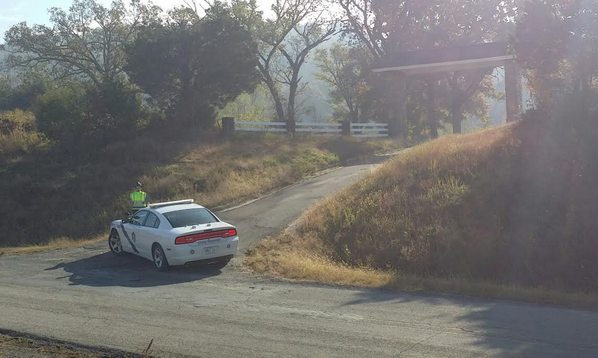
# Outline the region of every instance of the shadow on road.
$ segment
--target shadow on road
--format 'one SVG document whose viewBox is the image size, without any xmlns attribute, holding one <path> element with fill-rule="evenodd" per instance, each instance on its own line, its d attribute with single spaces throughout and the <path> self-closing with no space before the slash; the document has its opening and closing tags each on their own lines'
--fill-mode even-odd
<svg viewBox="0 0 598 358">
<path fill-rule="evenodd" d="M 154 287 L 196 281 L 220 275 L 221 270 L 205 265 L 192 265 L 181 267 L 173 267 L 169 272 L 160 272 L 155 269 L 153 264 L 147 260 L 133 255 L 126 255 L 122 257 L 116 257 L 111 252 L 98 255 L 66 263 L 62 263 L 46 269 L 44 271 L 63 270 L 71 275 L 57 277 L 56 279 L 69 279 L 71 285 L 80 285 L 96 287 L 110 287 L 114 286 L 131 287 Z"/>
<path fill-rule="evenodd" d="M 426 313 L 416 315 L 420 319 L 438 328 L 439 332 L 450 332 L 457 329 L 466 342 L 487 351 L 501 352 L 498 356 L 537 357 L 598 357 L 598 312 L 594 312 L 518 302 L 451 295 L 443 295 L 399 292 L 386 290 L 364 290 L 355 293 L 355 297 L 343 305 L 348 306 L 384 304 L 385 310 L 394 306 L 403 310 Z"/>
</svg>

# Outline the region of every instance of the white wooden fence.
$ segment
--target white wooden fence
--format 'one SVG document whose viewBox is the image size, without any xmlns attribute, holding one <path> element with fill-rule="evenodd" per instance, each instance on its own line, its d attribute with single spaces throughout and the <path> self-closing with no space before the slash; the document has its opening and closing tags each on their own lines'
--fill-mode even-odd
<svg viewBox="0 0 598 358">
<path fill-rule="evenodd" d="M 321 133 L 337 135 L 346 134 L 362 138 L 382 138 L 389 137 L 389 133 L 388 124 L 380 123 L 355 123 L 345 124 L 345 128 L 343 128 L 343 123 L 309 123 L 299 122 L 295 124 L 295 131 L 299 133 Z M 287 132 L 286 123 L 282 122 L 258 122 L 234 121 L 234 131 L 259 132 Z"/>
</svg>

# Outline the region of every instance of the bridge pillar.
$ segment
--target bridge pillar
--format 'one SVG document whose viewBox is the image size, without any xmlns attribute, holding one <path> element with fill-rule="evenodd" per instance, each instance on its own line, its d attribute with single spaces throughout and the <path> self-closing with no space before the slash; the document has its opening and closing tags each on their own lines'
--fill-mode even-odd
<svg viewBox="0 0 598 358">
<path fill-rule="evenodd" d="M 514 60 L 510 60 L 505 65 L 505 85 L 507 113 L 507 122 L 512 122 L 520 119 L 522 110 L 521 73 L 519 67 Z"/>
<path fill-rule="evenodd" d="M 392 78 L 392 86 L 395 87 L 396 101 L 392 106 L 393 110 L 389 116 L 389 136 L 392 138 L 398 138 L 405 135 L 405 128 L 407 121 L 406 100 L 407 102 L 407 77 L 405 73 L 401 72 L 397 72 Z"/>
</svg>

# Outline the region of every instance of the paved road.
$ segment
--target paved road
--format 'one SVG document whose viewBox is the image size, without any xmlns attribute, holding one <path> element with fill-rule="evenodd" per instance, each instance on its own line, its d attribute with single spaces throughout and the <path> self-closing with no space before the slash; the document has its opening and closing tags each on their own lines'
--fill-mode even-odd
<svg viewBox="0 0 598 358">
<path fill-rule="evenodd" d="M 598 313 L 524 304 L 450 296 L 408 294 L 375 290 L 338 288 L 316 285 L 287 283 L 257 277 L 243 269 L 237 260 L 222 271 L 198 267 L 177 269 L 167 273 L 155 272 L 151 263 L 134 257 L 124 259 L 112 257 L 104 245 L 23 256 L 0 257 L 0 329 L 9 329 L 89 345 L 140 352 L 153 337 L 156 354 L 165 357 L 531 357 L 598 357 Z M 224 213 L 222 217 L 237 225 L 242 236 L 244 249 L 264 236 L 274 234 L 299 216 L 301 212 L 321 198 L 349 185 L 371 169 L 367 164 L 344 168 L 288 189 L 247 206 Z"/>
</svg>

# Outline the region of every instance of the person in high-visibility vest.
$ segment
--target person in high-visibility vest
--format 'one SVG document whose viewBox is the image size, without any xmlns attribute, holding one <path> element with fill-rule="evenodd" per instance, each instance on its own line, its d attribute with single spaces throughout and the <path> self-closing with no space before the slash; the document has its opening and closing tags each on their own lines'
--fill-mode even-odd
<svg viewBox="0 0 598 358">
<path fill-rule="evenodd" d="M 146 192 L 142 191 L 142 185 L 139 181 L 135 186 L 135 191 L 130 194 L 130 196 L 132 203 L 132 211 L 133 213 L 141 209 L 146 207 L 149 203 L 149 197 Z"/>
</svg>

